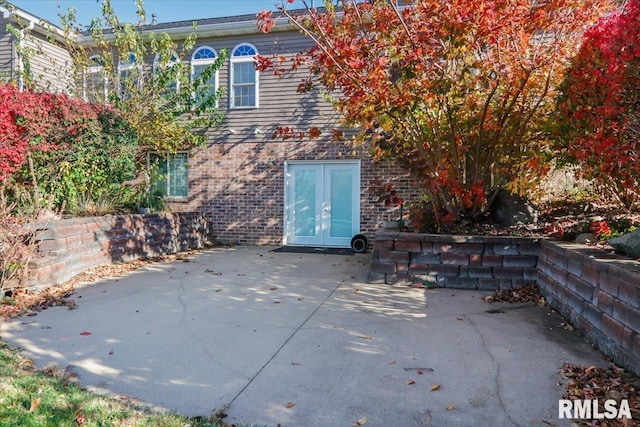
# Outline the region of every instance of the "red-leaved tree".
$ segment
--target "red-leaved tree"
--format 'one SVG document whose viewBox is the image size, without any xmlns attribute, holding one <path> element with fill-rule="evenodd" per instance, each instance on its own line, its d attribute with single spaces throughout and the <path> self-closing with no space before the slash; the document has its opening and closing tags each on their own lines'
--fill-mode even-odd
<svg viewBox="0 0 640 427">
<path fill-rule="evenodd" d="M 507 187 L 514 192 L 524 193 L 547 169 L 544 153 L 550 145 L 545 120 L 553 112 L 556 89 L 586 27 L 612 5 L 608 0 L 501 0 L 487 1 L 465 0 L 421 0 L 399 5 L 396 0 L 342 1 L 339 8 L 326 0 L 324 9 L 312 11 L 305 0 L 300 1 L 306 9 L 303 13 L 287 11 L 289 1 L 281 3 L 278 12 L 315 41 L 315 47 L 288 60 L 284 57 L 260 58 L 257 67 L 280 74 L 307 64 L 312 75 L 300 84 L 300 90 L 309 90 L 319 81 L 330 93 L 338 93 L 335 104 L 346 125 L 359 129 L 357 141 L 369 143 L 376 158 L 393 158 L 409 171 L 422 188 L 439 223 L 472 217 L 484 211 L 492 194 L 498 189 Z M 277 18 L 271 11 L 259 14 L 259 26 L 266 32 L 273 27 Z"/>
<path fill-rule="evenodd" d="M 559 102 L 560 116 L 560 155 L 566 161 L 579 166 L 578 170 L 582 177 L 593 180 L 611 196 L 616 197 L 628 210 L 636 206 L 640 198 L 640 0 L 629 0 L 621 10 L 604 18 L 586 32 L 582 44 L 563 85 L 563 94 Z"/>
</svg>

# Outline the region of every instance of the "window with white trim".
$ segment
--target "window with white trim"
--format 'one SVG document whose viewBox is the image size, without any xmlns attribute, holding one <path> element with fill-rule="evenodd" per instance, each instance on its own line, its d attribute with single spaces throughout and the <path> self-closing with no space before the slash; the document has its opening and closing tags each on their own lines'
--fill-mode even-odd
<svg viewBox="0 0 640 427">
<path fill-rule="evenodd" d="M 155 55 L 153 66 L 153 71 L 156 76 L 160 75 L 161 72 L 173 70 L 173 67 L 176 67 L 180 61 L 174 51 L 169 58 L 163 58 L 158 54 Z M 165 84 L 163 94 L 166 94 L 168 96 L 179 92 L 180 88 L 179 76 L 176 72 L 175 78 Z"/>
<path fill-rule="evenodd" d="M 217 60 L 218 56 L 217 52 L 212 48 L 208 46 L 201 46 L 193 54 L 191 60 L 191 78 L 193 82 L 200 78 L 203 72 Z M 215 94 L 218 88 L 218 73 L 217 69 L 213 76 L 208 81 L 203 83 L 208 90 L 205 94 L 204 89 L 198 97 L 202 98 L 212 96 Z M 196 104 L 201 104 L 205 99 L 196 99 Z"/>
<path fill-rule="evenodd" d="M 134 53 L 130 52 L 128 55 L 127 59 L 121 59 L 118 64 L 118 96 L 121 98 L 127 98 L 131 96 L 131 90 L 135 87 L 141 85 L 142 75 L 142 67 L 136 63 L 136 58 Z"/>
<path fill-rule="evenodd" d="M 259 74 L 255 67 L 255 58 L 258 53 L 257 49 L 252 44 L 244 43 L 237 46 L 233 49 L 231 57 L 230 78 L 230 108 L 255 108 L 259 106 Z"/>
<path fill-rule="evenodd" d="M 98 55 L 94 55 L 89 58 L 91 64 L 85 69 L 83 85 L 83 98 L 85 102 L 94 103 L 106 103 L 108 95 L 108 81 L 106 72 L 104 66 L 104 58 Z"/>
<path fill-rule="evenodd" d="M 159 195 L 170 198 L 186 198 L 188 195 L 188 152 L 180 152 L 169 154 L 153 152 L 155 153 L 149 153 L 148 159 L 149 167 L 151 174 L 151 193 L 154 195 Z"/>
</svg>

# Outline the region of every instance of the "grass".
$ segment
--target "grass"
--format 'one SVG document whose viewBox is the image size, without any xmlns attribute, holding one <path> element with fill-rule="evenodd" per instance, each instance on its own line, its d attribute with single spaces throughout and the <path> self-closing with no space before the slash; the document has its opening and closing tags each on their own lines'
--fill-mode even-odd
<svg viewBox="0 0 640 427">
<path fill-rule="evenodd" d="M 8 347 L 4 342 L 0 341 L 0 426 L 24 427 L 104 426 L 123 427 L 127 426 L 198 427 L 221 427 L 225 425 L 217 416 L 189 418 L 174 414 L 156 414 L 136 407 L 126 401 L 121 401 L 105 396 L 94 394 L 72 383 L 73 375 L 68 372 L 52 370 L 40 371 L 33 369 L 33 362 L 20 356 L 17 350 Z"/>
</svg>

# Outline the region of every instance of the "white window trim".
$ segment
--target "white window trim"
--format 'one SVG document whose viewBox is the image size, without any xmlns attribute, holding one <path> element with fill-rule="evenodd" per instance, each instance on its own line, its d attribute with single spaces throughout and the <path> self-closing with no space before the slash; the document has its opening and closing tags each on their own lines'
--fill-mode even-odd
<svg viewBox="0 0 640 427">
<path fill-rule="evenodd" d="M 154 59 L 153 66 L 153 71 L 155 74 L 160 64 L 159 63 L 159 56 L 160 55 L 156 54 Z M 167 65 L 167 67 L 171 67 L 176 66 L 180 63 L 180 59 L 174 59 L 170 61 L 169 61 Z M 176 93 L 179 93 L 180 89 L 180 78 L 178 74 L 176 77 Z M 178 58 L 177 54 L 173 53 L 172 56 L 174 58 Z"/>
<path fill-rule="evenodd" d="M 147 153 L 147 166 L 151 165 L 151 156 L 154 155 L 159 156 L 163 155 L 167 164 L 167 172 L 164 185 L 164 191 L 168 194 L 163 198 L 167 201 L 184 201 L 188 200 L 190 191 L 189 170 L 189 157 L 190 159 L 189 151 L 184 150 L 180 150 L 173 153 L 162 153 L 155 151 Z M 183 196 L 168 195 L 170 186 L 169 182 L 170 178 L 170 171 L 168 165 L 169 156 L 175 156 L 181 154 L 186 154 L 186 163 L 185 167 L 187 172 L 187 194 Z"/>
<path fill-rule="evenodd" d="M 119 60 L 117 68 L 117 79 L 118 97 L 122 96 L 121 91 L 122 86 L 121 85 L 121 74 L 124 72 L 136 69 L 140 71 L 140 77 L 138 82 L 138 86 L 141 86 L 143 82 L 142 65 L 135 62 L 131 62 L 130 59 L 134 55 L 131 51 L 128 55 L 127 60 Z"/>
<path fill-rule="evenodd" d="M 195 66 L 208 66 L 214 63 L 218 60 L 218 53 L 213 47 L 209 46 L 199 46 L 194 52 L 191 57 L 190 72 L 191 81 L 193 84 L 194 78 L 194 70 Z M 211 50 L 215 54 L 215 58 L 199 59 L 194 59 L 196 53 L 203 49 L 207 49 Z M 219 88 L 219 73 L 217 69 L 214 75 L 214 92 L 217 92 Z M 216 100 L 215 108 L 218 108 L 218 100 Z"/>
<path fill-rule="evenodd" d="M 93 65 L 87 67 L 83 75 L 83 92 L 82 97 L 85 102 L 89 102 L 89 98 L 87 92 L 88 88 L 88 84 L 87 77 L 94 74 L 102 74 L 104 104 L 106 104 L 108 100 L 108 77 L 105 70 L 104 65 Z M 97 60 L 104 61 L 103 57 L 99 55 L 94 55 L 89 58 L 92 63 L 97 64 Z"/>
<path fill-rule="evenodd" d="M 252 109 L 259 108 L 259 71 L 254 69 L 255 77 L 254 81 L 255 91 L 255 105 L 247 106 L 234 106 L 234 88 L 236 84 L 234 82 L 234 65 L 238 63 L 245 63 L 250 62 L 255 65 L 256 56 L 233 56 L 233 52 L 241 46 L 250 46 L 255 52 L 257 56 L 259 52 L 257 48 L 253 45 L 249 43 L 240 43 L 231 50 L 232 54 L 230 58 L 229 91 L 229 109 Z M 241 85 L 249 85 L 247 84 L 238 84 Z"/>
</svg>

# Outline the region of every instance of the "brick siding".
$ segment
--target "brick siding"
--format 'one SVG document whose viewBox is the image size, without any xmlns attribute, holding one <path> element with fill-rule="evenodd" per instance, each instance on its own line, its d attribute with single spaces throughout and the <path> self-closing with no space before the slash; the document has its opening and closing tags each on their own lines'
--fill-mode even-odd
<svg viewBox="0 0 640 427">
<path fill-rule="evenodd" d="M 198 211 L 207 215 L 219 240 L 223 242 L 254 245 L 279 245 L 283 243 L 284 223 L 284 162 L 298 160 L 328 161 L 361 159 L 361 177 L 360 200 L 361 206 L 360 229 L 371 241 L 382 220 L 391 220 L 389 210 L 372 198 L 369 192 L 372 180 L 379 179 L 384 183 L 392 182 L 403 198 L 410 200 L 417 198 L 417 191 L 407 173 L 390 162 L 374 162 L 364 147 L 353 147 L 349 143 L 326 141 L 290 141 L 280 142 L 275 141 L 256 143 L 227 143 L 217 142 L 205 148 L 191 151 L 189 162 L 189 196 L 182 202 L 169 202 L 168 208 L 174 211 Z"/>
</svg>

